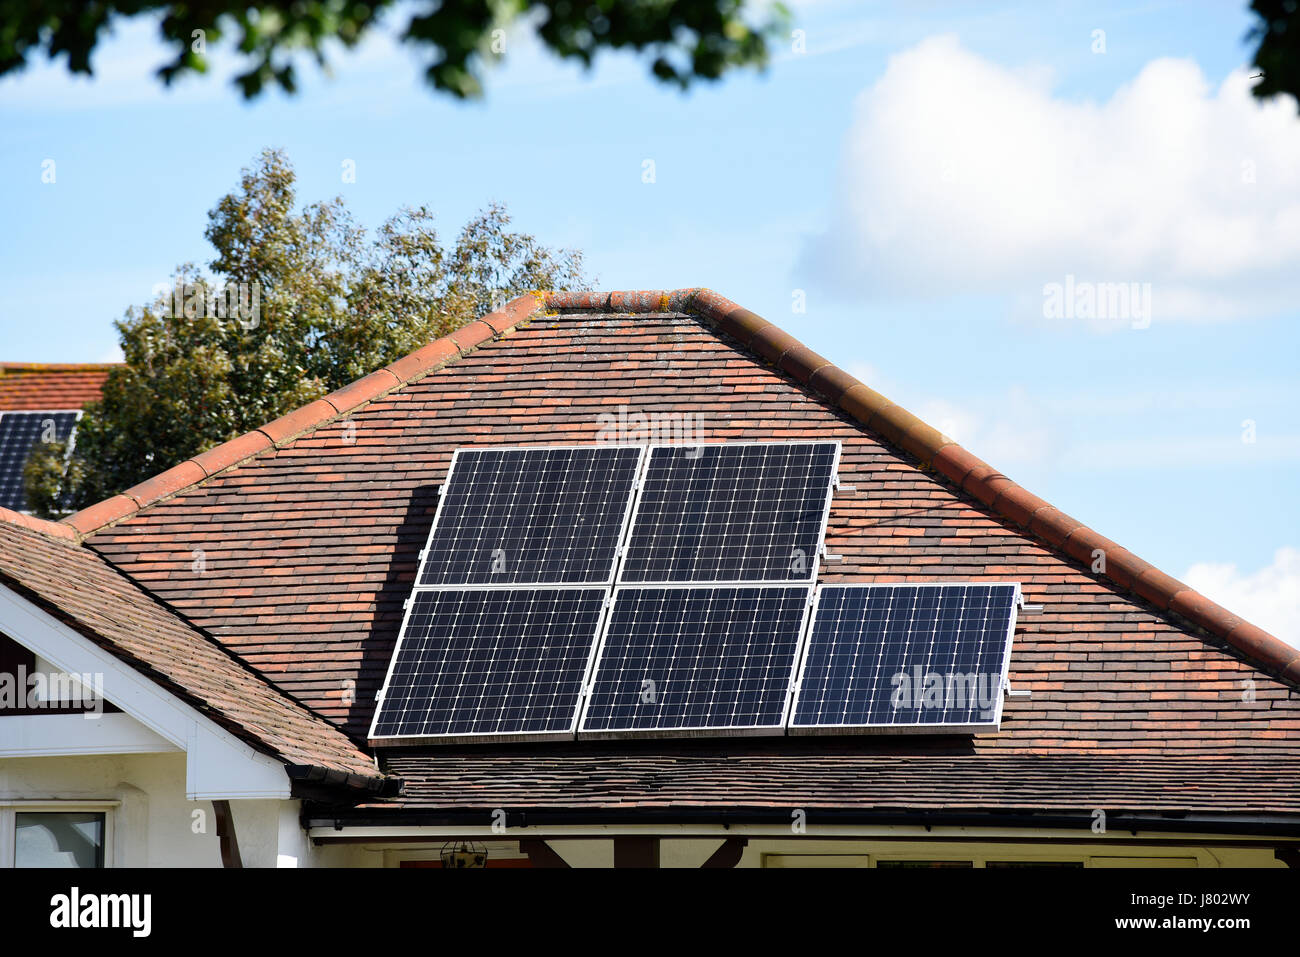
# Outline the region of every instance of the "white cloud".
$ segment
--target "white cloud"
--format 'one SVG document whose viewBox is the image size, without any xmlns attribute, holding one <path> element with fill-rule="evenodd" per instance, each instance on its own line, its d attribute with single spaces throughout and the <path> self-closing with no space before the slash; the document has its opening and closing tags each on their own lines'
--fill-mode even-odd
<svg viewBox="0 0 1300 957">
<path fill-rule="evenodd" d="M 1295 646 L 1300 648 L 1300 548 L 1287 546 L 1277 549 L 1271 564 L 1253 573 L 1242 574 L 1235 564 L 1198 563 L 1192 566 L 1182 578 L 1185 583 L 1234 613 Z"/>
<path fill-rule="evenodd" d="M 932 37 L 892 58 L 880 81 L 860 95 L 845 151 L 831 225 L 805 251 L 806 265 L 829 284 L 865 298 L 993 293 L 1011 299 L 1017 312 L 1042 316 L 1043 286 L 1073 274 L 1079 281 L 1151 283 L 1154 318 L 1227 318 L 1291 308 L 1300 292 L 1300 191 L 1300 121 L 1289 97 L 1262 105 L 1251 98 L 1247 72 L 1236 71 L 1215 91 L 1192 60 L 1155 59 L 1105 103 L 1078 102 L 1053 95 L 1044 71 L 1007 69 L 965 50 L 953 36 Z"/>
</svg>

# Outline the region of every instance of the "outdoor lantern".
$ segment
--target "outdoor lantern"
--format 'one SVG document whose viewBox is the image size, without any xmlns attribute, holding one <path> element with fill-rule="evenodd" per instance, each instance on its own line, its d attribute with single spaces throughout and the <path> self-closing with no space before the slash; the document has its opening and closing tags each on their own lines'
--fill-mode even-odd
<svg viewBox="0 0 1300 957">
<path fill-rule="evenodd" d="M 487 849 L 483 845 L 470 842 L 449 842 L 442 847 L 440 857 L 444 868 L 485 868 L 488 855 Z"/>
</svg>

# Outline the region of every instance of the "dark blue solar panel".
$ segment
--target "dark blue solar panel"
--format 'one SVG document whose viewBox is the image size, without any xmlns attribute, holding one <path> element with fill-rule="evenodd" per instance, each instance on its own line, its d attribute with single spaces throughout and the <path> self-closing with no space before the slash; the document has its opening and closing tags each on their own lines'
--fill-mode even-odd
<svg viewBox="0 0 1300 957">
<path fill-rule="evenodd" d="M 942 585 L 822 585 L 815 608 L 802 673 L 792 711 L 791 728 L 935 726 L 936 733 L 948 727 L 997 726 L 1009 643 L 1014 622 L 1018 589 L 1014 584 L 946 584 Z"/>
<path fill-rule="evenodd" d="M 421 585 L 598 583 L 610 581 L 626 514 L 629 509 L 641 452 L 638 447 L 609 445 L 578 448 L 533 447 L 498 450 L 461 449 L 454 459 L 418 580 Z"/>
<path fill-rule="evenodd" d="M 52 412 L 34 412 L 20 411 L 0 413 L 0 506 L 20 512 L 26 508 L 23 480 L 23 470 L 30 452 L 38 443 L 50 441 L 67 442 L 74 429 L 78 413 L 74 411 Z"/>
<path fill-rule="evenodd" d="M 598 587 L 577 589 L 518 589 L 422 590 L 415 593 L 371 732 L 371 738 L 569 733 L 575 723 L 581 687 L 596 639 L 607 590 Z"/>
<path fill-rule="evenodd" d="M 651 448 L 644 487 L 637 507 L 620 578 L 623 582 L 766 581 L 812 581 L 834 475 L 838 448 L 835 443 L 769 443 L 744 445 L 663 446 Z"/>
<path fill-rule="evenodd" d="M 581 729 L 590 732 L 781 728 L 810 590 L 807 586 L 767 587 L 618 588 Z"/>
</svg>

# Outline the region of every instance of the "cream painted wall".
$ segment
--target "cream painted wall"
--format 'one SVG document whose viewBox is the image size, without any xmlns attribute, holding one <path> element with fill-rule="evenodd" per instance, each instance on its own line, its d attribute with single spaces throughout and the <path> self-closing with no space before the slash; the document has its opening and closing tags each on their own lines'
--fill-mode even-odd
<svg viewBox="0 0 1300 957">
<path fill-rule="evenodd" d="M 110 821 L 108 865 L 118 867 L 221 867 L 221 859 L 212 802 L 185 800 L 185 753 L 161 754 L 19 758 L 0 759 L 0 806 L 17 802 L 112 802 L 116 805 L 106 808 Z M 383 854 L 352 846 L 312 848 L 298 824 L 299 801 L 238 800 L 230 802 L 243 865 L 247 867 L 304 866 L 382 866 Z"/>
<path fill-rule="evenodd" d="M 1271 847 L 1244 848 L 1126 845 L 1122 842 L 1065 844 L 973 843 L 937 840 L 898 842 L 824 840 L 808 837 L 797 840 L 751 839 L 737 867 L 872 867 L 880 859 L 972 861 L 977 868 L 987 861 L 1082 861 L 1085 867 L 1286 867 L 1274 858 Z M 611 840 L 555 840 L 549 845 L 573 867 L 611 867 L 614 859 Z M 660 861 L 662 867 L 698 868 L 721 844 L 715 840 L 665 840 L 661 842 Z M 437 859 L 440 843 L 427 845 L 389 846 L 384 853 L 385 866 L 398 867 L 401 861 Z M 484 842 L 490 854 L 502 857 L 521 856 L 512 842 Z"/>
<path fill-rule="evenodd" d="M 185 754 L 163 754 L 13 758 L 0 760 L 0 803 L 38 800 L 117 801 L 119 806 L 108 811 L 112 819 L 109 859 L 113 866 L 166 867 L 221 866 L 211 802 L 185 801 Z"/>
</svg>

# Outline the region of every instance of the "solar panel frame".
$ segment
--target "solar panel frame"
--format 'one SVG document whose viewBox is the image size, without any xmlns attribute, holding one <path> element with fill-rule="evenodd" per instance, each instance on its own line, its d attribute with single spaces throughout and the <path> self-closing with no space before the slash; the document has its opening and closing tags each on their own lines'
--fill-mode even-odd
<svg viewBox="0 0 1300 957">
<path fill-rule="evenodd" d="M 438 491 L 438 502 L 425 544 L 419 555 L 413 589 L 426 588 L 442 589 L 463 587 L 476 588 L 539 587 L 578 584 L 589 586 L 603 585 L 607 589 L 614 583 L 630 527 L 630 518 L 639 489 L 648 453 L 645 446 L 611 443 L 606 447 L 638 448 L 638 456 L 633 475 L 633 484 L 624 508 L 618 537 L 607 578 L 597 581 L 578 581 L 570 580 L 424 584 L 423 580 L 434 537 L 439 531 L 449 488 L 462 453 L 538 451 L 583 451 L 603 447 L 598 444 L 588 444 L 500 446 L 464 446 L 454 450 L 444 479 Z"/>
<path fill-rule="evenodd" d="M 911 582 L 830 582 L 817 585 L 805 627 L 802 647 L 787 718 L 787 730 L 790 735 L 804 736 L 858 734 L 969 734 L 1000 730 L 1005 694 L 1018 611 L 1024 601 L 1020 582 L 950 581 L 921 583 Z M 859 590 L 894 587 L 921 588 L 938 588 L 956 586 L 1009 586 L 1014 588 L 998 678 L 994 711 L 990 721 L 964 724 L 946 724 L 934 722 L 855 724 L 795 724 L 795 713 L 803 687 L 814 630 L 824 593 L 831 589 Z"/>
<path fill-rule="evenodd" d="M 390 655 L 384 681 L 375 698 L 376 703 L 367 736 L 368 742 L 374 746 L 430 745 L 488 743 L 515 743 L 531 741 L 570 741 L 574 739 L 585 700 L 584 692 L 599 636 L 602 632 L 611 609 L 608 585 L 584 583 L 547 584 L 495 585 L 419 586 L 413 589 L 405 605 L 398 638 Z M 458 592 L 475 591 L 506 593 L 513 591 L 585 591 L 602 594 L 602 604 L 581 678 L 569 724 L 565 730 L 521 731 L 498 733 L 441 733 L 376 736 L 383 707 L 403 645 L 409 638 L 409 621 L 419 593 Z"/>
<path fill-rule="evenodd" d="M 64 460 L 65 467 L 70 460 L 74 450 L 78 424 L 83 414 L 83 409 L 13 409 L 0 411 L 0 431 L 3 431 L 3 424 L 6 417 L 19 416 L 71 416 L 72 420 L 65 440 L 67 444 Z M 10 502 L 0 500 L 0 506 L 13 507 Z M 18 503 L 26 506 L 25 501 L 21 501 L 22 493 L 20 488 Z M 28 456 L 35 443 L 28 448 Z M 25 513 L 27 509 L 25 507 L 21 510 Z M 0 496 L 4 491 L 0 490 Z"/>
<path fill-rule="evenodd" d="M 788 440 L 773 442 L 756 441 L 740 442 L 713 442 L 690 445 L 683 443 L 658 443 L 645 446 L 632 509 L 625 528 L 625 539 L 621 549 L 614 583 L 618 585 L 670 586 L 685 585 L 712 587 L 721 585 L 756 586 L 791 584 L 814 586 L 817 580 L 835 490 L 838 486 L 838 477 L 843 445 L 839 440 Z M 625 577 L 626 558 L 639 517 L 655 449 L 708 448 L 730 448 L 768 446 L 794 446 L 798 445 L 828 445 L 834 448 L 826 493 L 815 546 L 809 564 L 809 572 L 806 577 L 777 579 L 734 579 L 730 580 L 702 579 L 681 580 L 633 579 Z"/>
<path fill-rule="evenodd" d="M 665 583 L 628 583 L 615 585 L 608 601 L 599 637 L 583 689 L 579 720 L 575 728 L 578 740 L 655 739 L 713 737 L 772 737 L 786 735 L 804 639 L 810 623 L 815 588 L 810 582 L 770 582 L 692 581 Z M 585 729 L 585 725 L 592 700 L 592 692 L 607 645 L 607 641 L 619 595 L 624 592 L 641 590 L 758 589 L 775 591 L 799 588 L 806 592 L 792 656 L 790 678 L 785 689 L 780 722 L 766 725 L 719 726 L 715 725 L 645 729 Z"/>
</svg>

